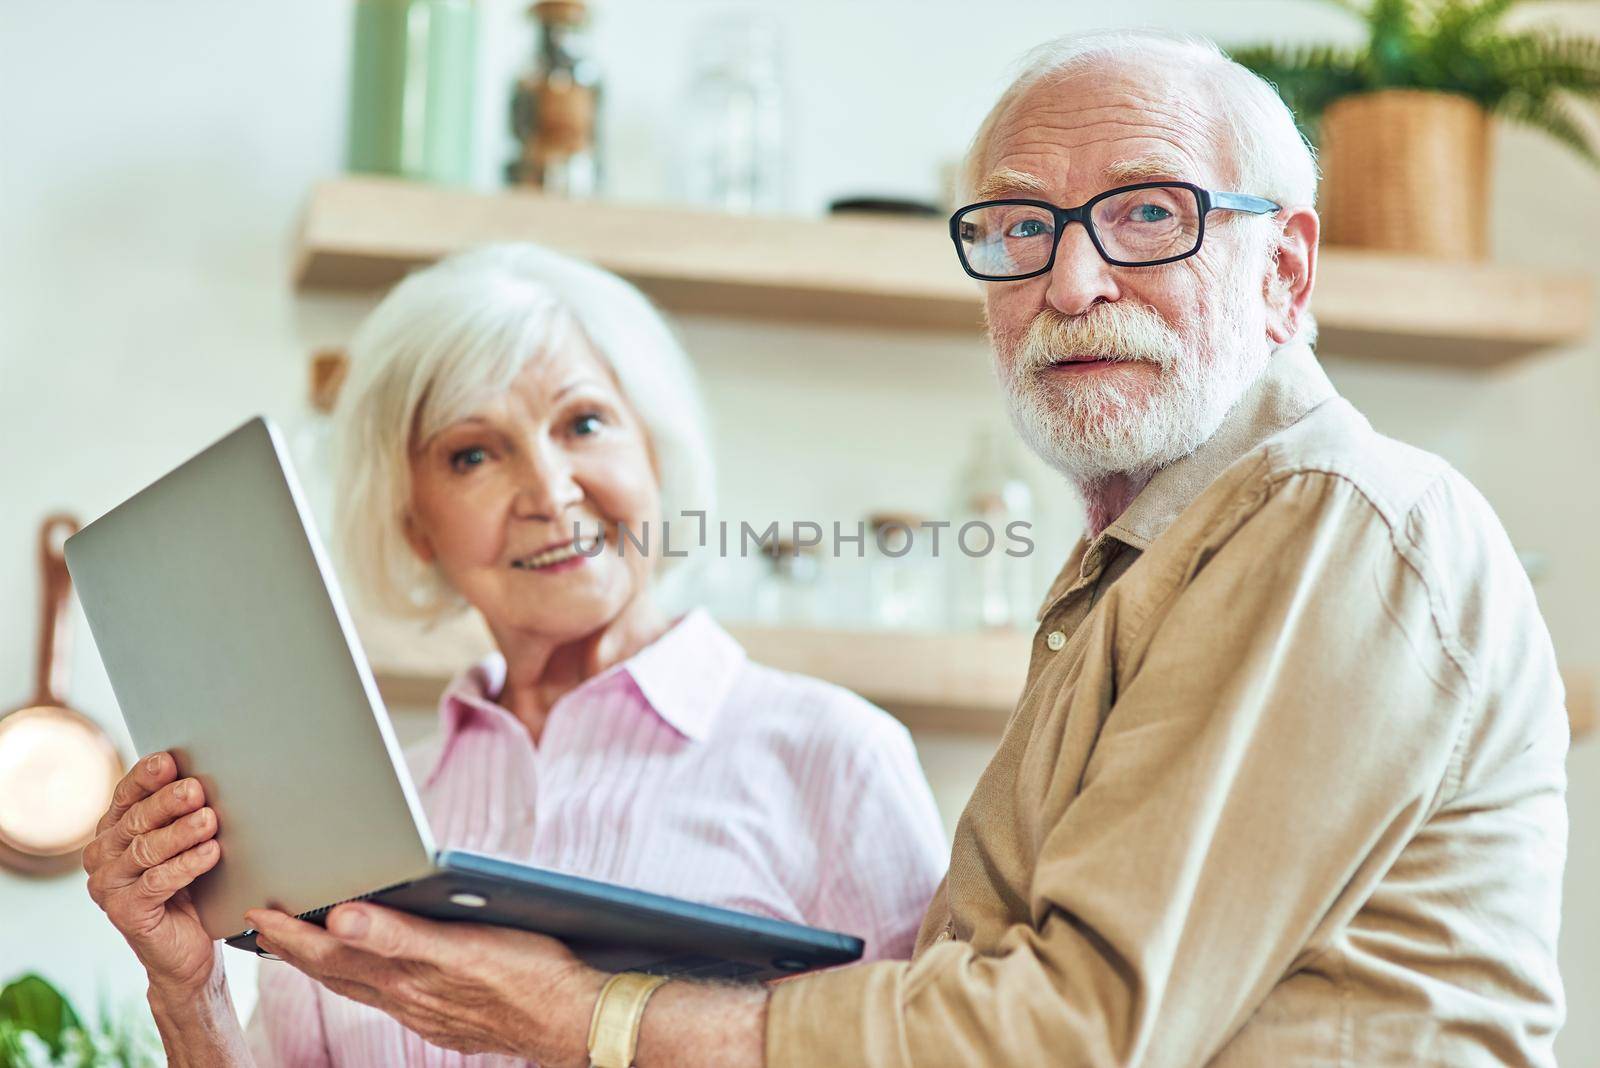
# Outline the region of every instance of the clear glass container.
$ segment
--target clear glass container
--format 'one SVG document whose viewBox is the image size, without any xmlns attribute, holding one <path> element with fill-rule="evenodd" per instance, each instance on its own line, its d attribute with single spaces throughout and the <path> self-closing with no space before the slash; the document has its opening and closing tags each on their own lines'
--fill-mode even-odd
<svg viewBox="0 0 1600 1068">
<path fill-rule="evenodd" d="M 959 628 L 998 628 L 1030 625 L 1044 591 L 1036 588 L 1032 555 L 1012 556 L 1006 550 L 1021 551 L 1026 545 L 1010 533 L 1011 524 L 1033 522 L 1033 493 L 1009 444 L 1009 437 L 991 428 L 980 432 L 957 484 L 945 569 L 951 576 L 949 606 L 950 623 Z M 1030 542 L 1033 535 L 1023 531 Z"/>
<path fill-rule="evenodd" d="M 508 183 L 537 188 L 552 195 L 580 198 L 597 194 L 602 178 L 598 133 L 600 102 L 600 73 L 593 52 L 588 6 L 580 0 L 542 0 L 529 9 L 539 26 L 536 53 L 531 70 L 517 83 L 512 100 L 512 128 L 519 145 L 518 155 L 507 166 Z"/>
<path fill-rule="evenodd" d="M 933 555 L 933 531 L 923 526 L 923 517 L 904 513 L 874 513 L 867 518 L 867 565 L 870 623 L 879 628 L 901 630 L 937 630 L 943 622 L 939 609 L 942 591 L 939 561 Z M 940 555 L 944 552 L 945 530 L 940 537 Z"/>
<path fill-rule="evenodd" d="M 784 105 L 778 28 L 772 20 L 755 14 L 722 15 L 703 24 L 695 38 L 695 72 L 688 90 L 683 135 L 685 198 L 692 203 L 735 213 L 775 213 L 785 208 Z"/>
<path fill-rule="evenodd" d="M 815 546 L 802 546 L 791 540 L 781 539 L 763 544 L 762 551 L 766 568 L 756 588 L 754 600 L 754 617 L 757 622 L 775 626 L 815 627 L 822 623 L 822 587 L 820 581 L 820 561 Z"/>
</svg>

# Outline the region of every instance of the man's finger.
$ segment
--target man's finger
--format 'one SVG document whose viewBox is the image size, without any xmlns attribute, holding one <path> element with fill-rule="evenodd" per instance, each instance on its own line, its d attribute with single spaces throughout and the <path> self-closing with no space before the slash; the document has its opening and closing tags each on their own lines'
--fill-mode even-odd
<svg viewBox="0 0 1600 1068">
<path fill-rule="evenodd" d="M 123 777 L 114 789 L 110 806 L 97 825 L 97 833 L 102 832 L 117 822 L 133 805 L 172 780 L 176 774 L 176 764 L 168 753 L 158 752 L 141 759 Z"/>
<path fill-rule="evenodd" d="M 204 805 L 204 789 L 196 778 L 185 778 L 161 789 L 132 806 L 114 828 L 115 832 L 123 834 L 129 842 L 140 835 L 156 830 Z"/>
<path fill-rule="evenodd" d="M 102 881 L 111 888 L 137 881 L 147 869 L 152 869 L 214 837 L 217 830 L 215 812 L 209 807 L 202 808 L 155 830 L 135 836 L 121 854 L 105 862 L 101 875 Z"/>
<path fill-rule="evenodd" d="M 363 970 L 358 965 L 360 954 L 320 927 L 271 909 L 249 910 L 245 918 L 257 931 L 258 941 L 270 944 L 268 950 L 294 966 L 320 980 L 330 977 L 359 978 Z"/>
<path fill-rule="evenodd" d="M 97 839 L 85 849 L 84 862 L 86 870 L 90 870 L 105 858 L 100 855 L 103 847 L 98 839 L 118 823 L 133 806 L 176 778 L 176 763 L 170 755 L 160 751 L 141 759 L 126 773 L 113 790 L 111 804 L 98 822 L 96 828 Z"/>
<path fill-rule="evenodd" d="M 102 866 L 121 856 L 134 840 L 140 836 L 164 826 L 202 806 L 204 802 L 204 792 L 199 782 L 188 777 L 164 787 L 138 801 L 128 808 L 117 822 L 109 827 L 91 844 L 95 851 L 94 860 L 97 866 Z"/>
<path fill-rule="evenodd" d="M 390 959 L 437 960 L 457 947 L 457 942 L 440 934 L 443 924 L 407 914 L 396 910 L 368 904 L 347 904 L 335 908 L 328 916 L 328 930 L 346 945 Z"/>
<path fill-rule="evenodd" d="M 210 870 L 220 858 L 220 846 L 213 840 L 208 840 L 154 867 L 145 870 L 134 885 L 135 891 L 150 904 L 162 904 L 204 872 Z"/>
<path fill-rule="evenodd" d="M 378 991 L 368 983 L 341 973 L 327 970 L 327 956 L 314 949 L 309 950 L 294 934 L 289 937 L 292 944 L 277 940 L 265 933 L 262 927 L 256 926 L 256 946 L 300 971 L 335 993 L 374 1007 L 383 1007 Z M 338 946 L 335 951 L 353 955 L 354 951 Z"/>
</svg>

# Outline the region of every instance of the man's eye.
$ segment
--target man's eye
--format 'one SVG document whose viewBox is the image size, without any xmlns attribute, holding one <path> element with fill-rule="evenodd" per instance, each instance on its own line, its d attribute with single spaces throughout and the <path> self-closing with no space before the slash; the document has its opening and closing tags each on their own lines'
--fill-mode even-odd
<svg viewBox="0 0 1600 1068">
<path fill-rule="evenodd" d="M 469 470 L 483 463 L 487 457 L 486 450 L 481 447 L 475 446 L 454 451 L 450 458 L 450 466 L 457 471 L 464 471 Z"/>
<path fill-rule="evenodd" d="M 603 425 L 603 418 L 597 413 L 590 412 L 578 415 L 573 421 L 572 428 L 574 433 L 580 436 L 588 436 L 598 432 Z"/>
<path fill-rule="evenodd" d="M 1042 220 L 1031 219 L 1015 223 L 1007 232 L 1007 236 L 1015 238 L 1026 238 L 1040 236 L 1048 232 L 1046 225 Z"/>
<path fill-rule="evenodd" d="M 1143 204 L 1135 207 L 1130 214 L 1132 221 L 1142 223 L 1162 222 L 1172 217 L 1172 212 L 1167 209 L 1155 204 Z"/>
</svg>

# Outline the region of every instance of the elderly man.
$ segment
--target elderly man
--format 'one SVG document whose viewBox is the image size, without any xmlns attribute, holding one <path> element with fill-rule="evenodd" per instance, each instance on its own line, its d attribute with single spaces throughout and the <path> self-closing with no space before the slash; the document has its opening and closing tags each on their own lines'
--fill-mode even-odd
<svg viewBox="0 0 1600 1068">
<path fill-rule="evenodd" d="M 999 376 L 1021 435 L 1083 493 L 1090 527 L 1045 600 L 1021 702 L 959 825 L 948 875 L 926 914 L 914 960 L 842 968 L 765 988 L 610 982 L 537 935 L 478 927 L 446 927 L 359 904 L 335 911 L 328 934 L 271 912 L 256 919 L 271 949 L 337 990 L 381 1007 L 438 1044 L 531 1057 L 548 1066 L 627 1063 L 647 1066 L 1074 1064 L 1099 1065 L 1549 1064 L 1564 1005 L 1554 958 L 1565 842 L 1563 697 L 1547 632 L 1504 532 L 1482 497 L 1440 460 L 1377 435 L 1335 392 L 1308 347 L 1318 236 L 1312 159 L 1272 90 L 1205 44 L 1136 33 L 1067 38 L 1040 49 L 983 123 L 967 163 L 974 203 L 951 220 L 960 261 L 982 283 Z M 165 1030 L 208 1026 L 203 1006 L 156 1006 Z"/>
</svg>

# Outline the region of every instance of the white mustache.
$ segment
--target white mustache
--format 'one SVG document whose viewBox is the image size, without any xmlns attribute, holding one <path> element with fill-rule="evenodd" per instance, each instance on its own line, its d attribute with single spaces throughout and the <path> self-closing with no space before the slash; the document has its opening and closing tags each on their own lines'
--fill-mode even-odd
<svg viewBox="0 0 1600 1068">
<path fill-rule="evenodd" d="M 1082 315 L 1069 316 L 1048 308 L 1037 315 L 1013 353 L 1020 372 L 1034 371 L 1058 363 L 1071 356 L 1086 356 L 1115 361 L 1146 361 L 1158 364 L 1163 371 L 1172 370 L 1181 358 L 1183 348 L 1180 335 L 1150 307 L 1123 302 L 1100 304 Z"/>
</svg>

